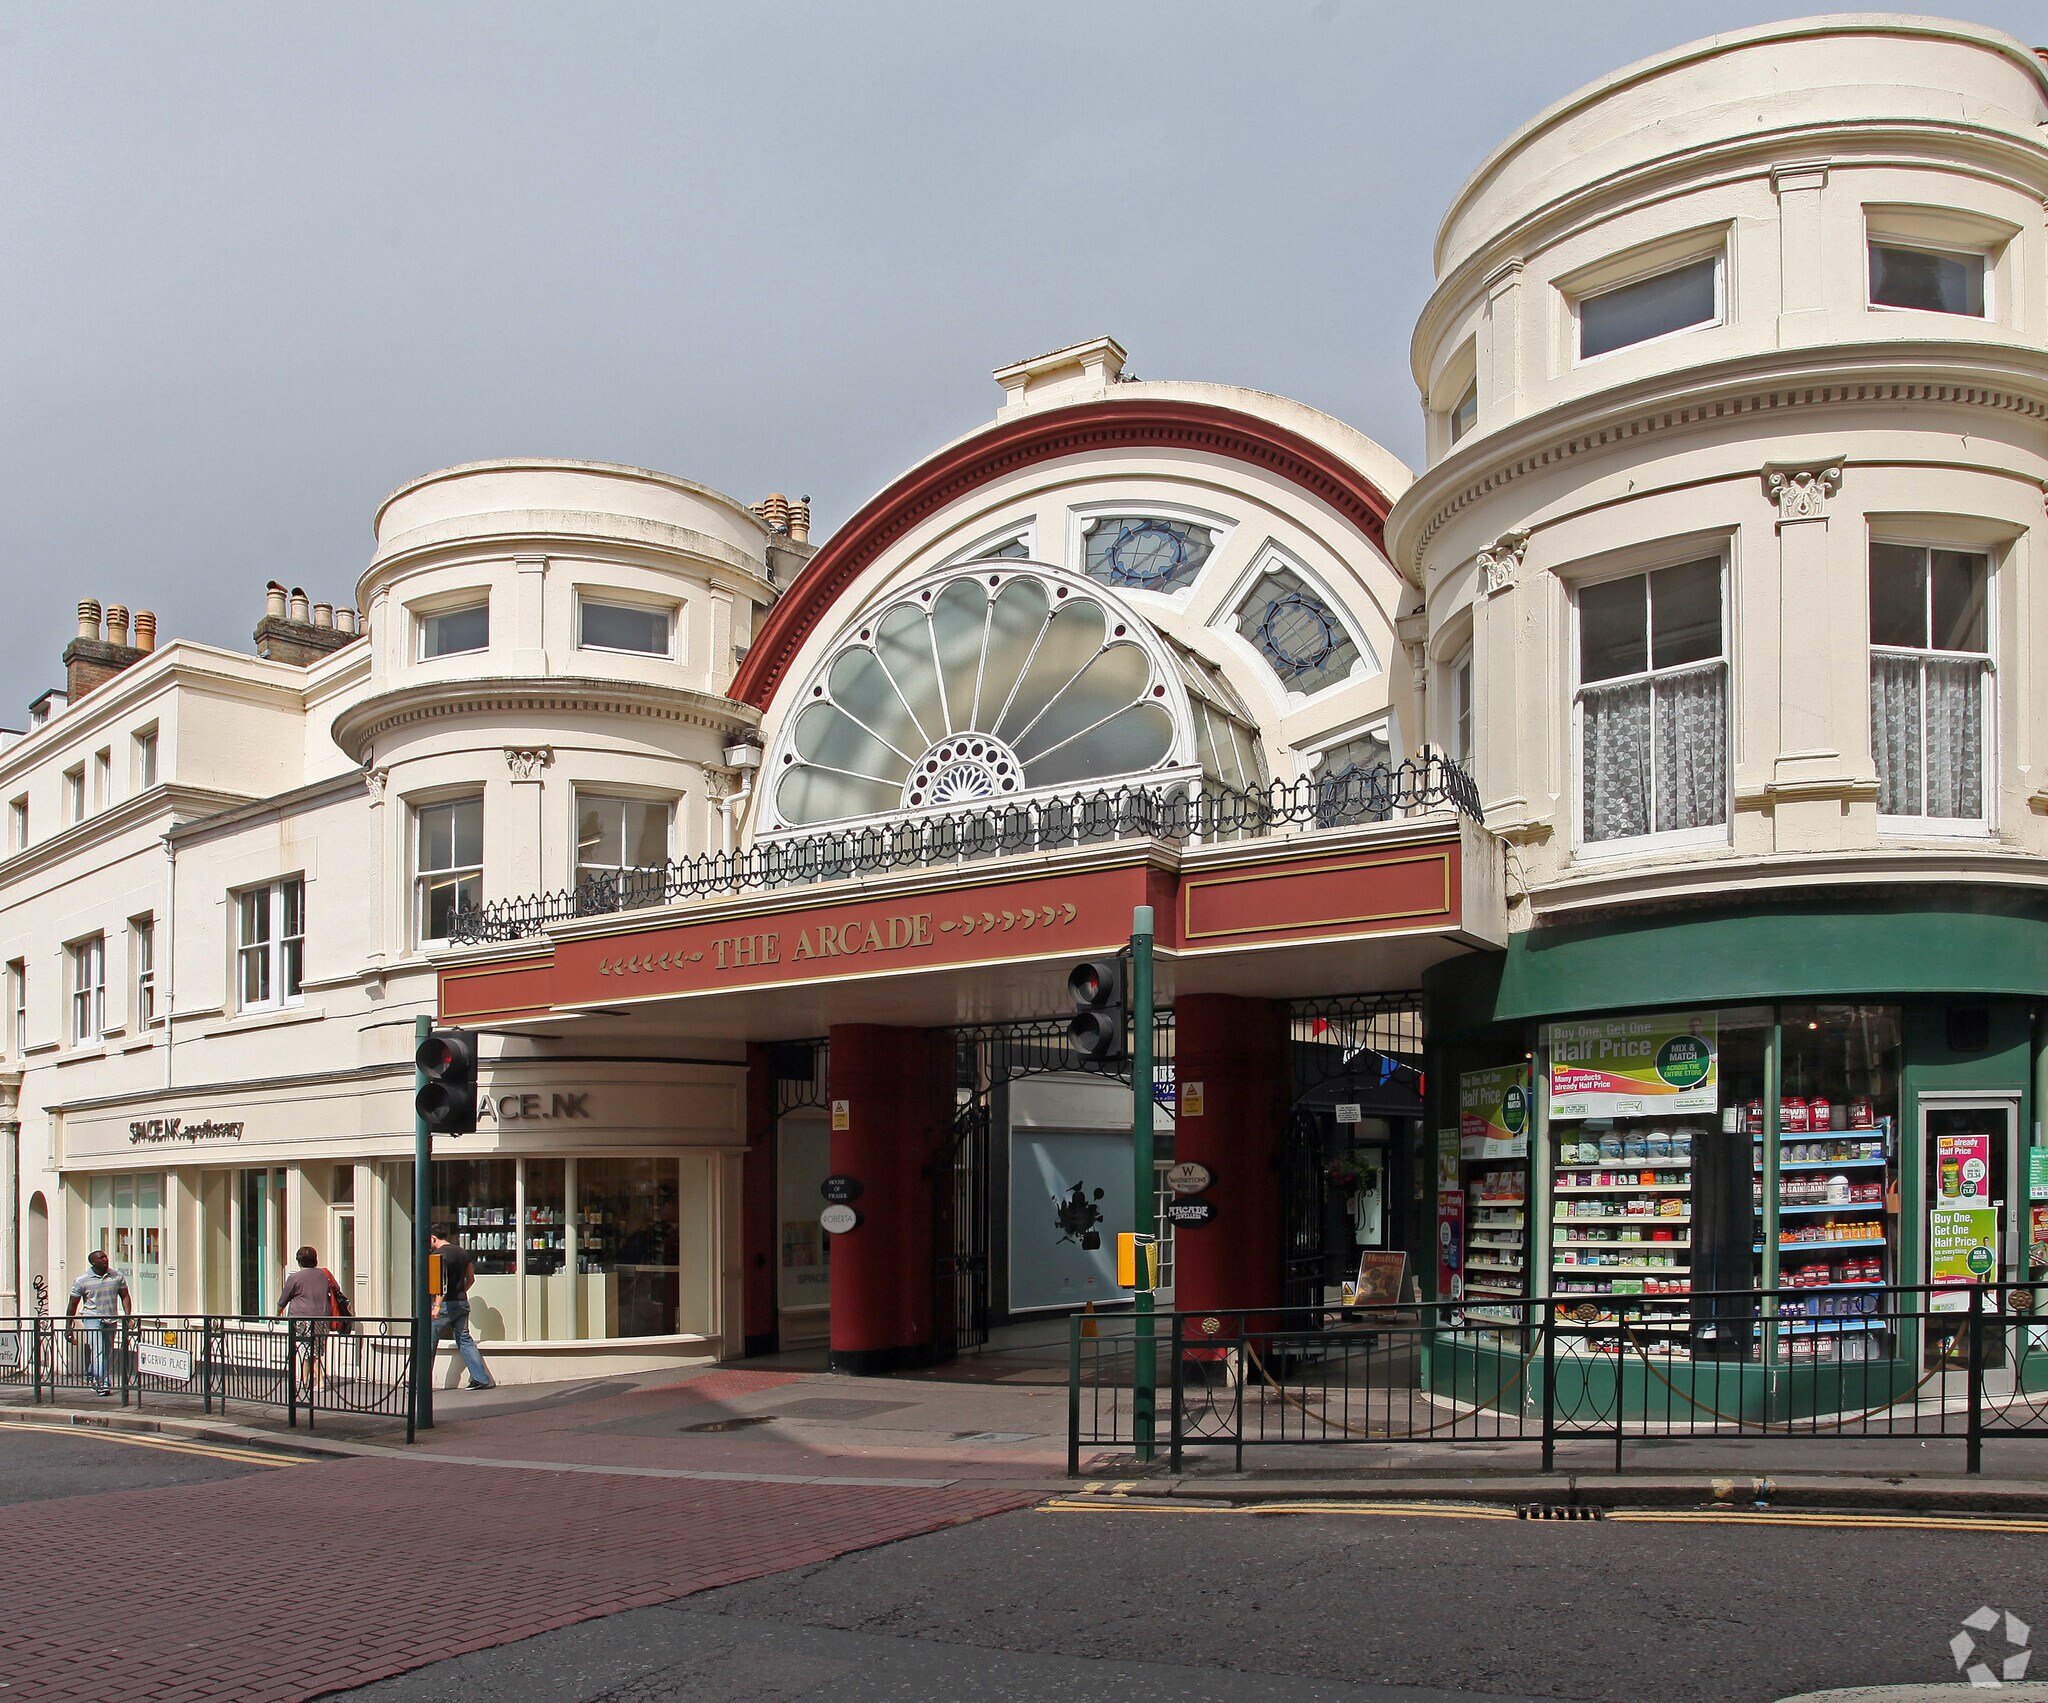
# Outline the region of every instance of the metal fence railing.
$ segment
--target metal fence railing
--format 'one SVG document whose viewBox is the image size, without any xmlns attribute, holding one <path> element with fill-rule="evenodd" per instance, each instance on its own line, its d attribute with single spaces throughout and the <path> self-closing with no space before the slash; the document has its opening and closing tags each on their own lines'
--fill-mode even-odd
<svg viewBox="0 0 2048 1703">
<path fill-rule="evenodd" d="M 207 1414 L 248 1406 L 283 1410 L 291 1426 L 317 1427 L 323 1418 L 347 1415 L 404 1421 L 408 1442 L 415 1438 L 412 1387 L 417 1325 L 410 1319 L 127 1315 L 107 1319 L 39 1316 L 0 1319 L 0 1392 L 27 1393 L 36 1404 L 85 1396 L 115 1398 L 124 1406 L 197 1405 Z"/>
<path fill-rule="evenodd" d="M 593 875 L 570 887 L 458 908 L 450 922 L 449 941 L 456 945 L 503 942 L 538 936 L 557 924 L 689 899 L 848 880 L 894 870 L 935 867 L 1139 838 L 1182 844 L 1240 840 L 1376 822 L 1446 811 L 1481 823 L 1483 811 L 1475 784 L 1461 765 L 1427 749 L 1413 758 L 1239 790 L 1201 778 L 1149 780 L 940 811 L 922 810 L 761 838 L 748 848 Z"/>
<path fill-rule="evenodd" d="M 1139 1365 L 1153 1362 L 1155 1450 L 1177 1471 L 1189 1451 L 1228 1449 L 1241 1472 L 1247 1448 L 1356 1445 L 1527 1444 L 1543 1471 L 1554 1470 L 1560 1445 L 1611 1444 L 1617 1471 L 1629 1442 L 1948 1440 L 1961 1446 L 1968 1473 L 1981 1472 L 1986 1440 L 2048 1436 L 2048 1323 L 2035 1314 L 2048 1285 L 2000 1283 L 1941 1289 L 1913 1285 L 1863 1291 L 1850 1300 L 1791 1289 L 1678 1294 L 1529 1297 L 1473 1317 L 1465 1305 L 1426 1302 L 1369 1311 L 1331 1307 L 1157 1313 L 1149 1341 L 1128 1314 L 1072 1321 L 1069 1348 L 1069 1473 L 1079 1474 L 1083 1449 L 1127 1449 L 1138 1443 Z"/>
</svg>

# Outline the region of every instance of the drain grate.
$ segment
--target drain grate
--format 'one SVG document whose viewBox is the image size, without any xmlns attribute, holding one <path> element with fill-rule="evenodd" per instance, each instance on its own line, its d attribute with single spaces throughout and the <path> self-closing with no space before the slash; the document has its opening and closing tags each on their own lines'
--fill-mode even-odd
<svg viewBox="0 0 2048 1703">
<path fill-rule="evenodd" d="M 1518 1506 L 1516 1511 L 1517 1519 L 1556 1521 L 1597 1521 L 1606 1518 L 1606 1510 L 1602 1507 L 1574 1504 L 1564 1505 L 1531 1503 Z"/>
<path fill-rule="evenodd" d="M 972 1443 L 1015 1443 L 1034 1440 L 1041 1434 L 992 1431 L 953 1433 L 951 1440 Z"/>
<path fill-rule="evenodd" d="M 737 1417 L 688 1425 L 679 1428 L 683 1434 L 710 1434 L 731 1432 L 771 1422 L 777 1415 L 760 1415 Z"/>
</svg>

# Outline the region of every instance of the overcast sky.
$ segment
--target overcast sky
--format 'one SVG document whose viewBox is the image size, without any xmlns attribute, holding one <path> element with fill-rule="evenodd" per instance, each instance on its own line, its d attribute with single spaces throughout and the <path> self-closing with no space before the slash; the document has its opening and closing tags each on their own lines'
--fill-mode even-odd
<svg viewBox="0 0 2048 1703">
<path fill-rule="evenodd" d="M 53 683 L 80 595 L 158 610 L 164 634 L 247 646 L 270 577 L 346 602 L 369 555 L 373 505 L 403 479 L 455 462 L 517 454 L 612 460 L 677 472 L 753 501 L 771 489 L 813 496 L 820 538 L 892 475 L 994 411 L 994 366 L 1107 331 L 1125 343 L 1138 376 L 1229 381 L 1292 395 L 1350 421 L 1412 463 L 1421 435 L 1407 349 L 1441 212 L 1470 169 L 1512 128 L 1572 89 L 1647 53 L 1796 10 L 1795 0 L 928 0 L 323 4 L 0 2 L 0 577 L 0 725 Z M 2048 37 L 2042 0 L 1974 0 L 1968 16 L 2025 36 Z"/>
</svg>

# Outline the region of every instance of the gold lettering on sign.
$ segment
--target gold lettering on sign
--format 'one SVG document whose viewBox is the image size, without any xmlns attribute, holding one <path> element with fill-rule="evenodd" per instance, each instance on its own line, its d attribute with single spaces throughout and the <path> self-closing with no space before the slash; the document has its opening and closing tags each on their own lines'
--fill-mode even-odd
<svg viewBox="0 0 2048 1703">
<path fill-rule="evenodd" d="M 839 957 L 858 957 L 931 947 L 937 939 L 932 912 L 897 913 L 875 921 L 823 922 L 796 928 L 788 961 L 792 963 Z M 1077 921 L 1078 909 L 1072 902 L 994 913 L 966 914 L 958 924 L 950 920 L 937 924 L 938 931 L 966 936 L 995 929 L 1065 926 Z M 710 940 L 711 967 L 717 971 L 754 969 L 783 963 L 780 931 L 739 933 Z M 648 954 L 598 960 L 599 975 L 615 976 L 678 968 L 703 961 L 705 952 L 670 950 L 658 957 Z"/>
</svg>

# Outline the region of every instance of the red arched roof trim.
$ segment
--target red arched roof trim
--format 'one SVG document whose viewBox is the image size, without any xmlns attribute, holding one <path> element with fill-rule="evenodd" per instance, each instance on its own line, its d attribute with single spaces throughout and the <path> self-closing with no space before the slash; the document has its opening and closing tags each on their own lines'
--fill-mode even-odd
<svg viewBox="0 0 2048 1703">
<path fill-rule="evenodd" d="M 1384 494 L 1337 454 L 1299 434 L 1252 415 L 1203 403 L 1165 400 L 1132 400 L 1064 408 L 997 425 L 933 457 L 897 479 L 838 530 L 806 567 L 765 619 L 730 690 L 733 697 L 764 710 L 801 646 L 857 578 L 912 526 L 981 485 L 1038 462 L 1107 449 L 1180 449 L 1216 455 L 1255 465 L 1291 482 L 1334 508 L 1384 551 L 1384 525 L 1390 504 Z"/>
</svg>

